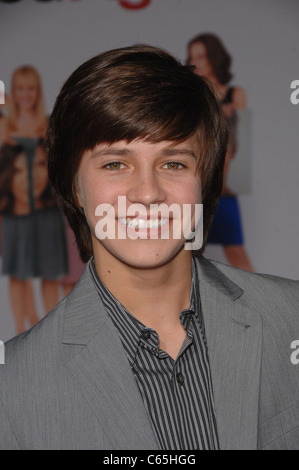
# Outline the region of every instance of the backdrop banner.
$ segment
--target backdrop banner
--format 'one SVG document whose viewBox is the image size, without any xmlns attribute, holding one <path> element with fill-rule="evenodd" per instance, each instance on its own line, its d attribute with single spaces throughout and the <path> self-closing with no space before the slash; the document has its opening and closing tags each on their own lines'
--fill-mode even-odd
<svg viewBox="0 0 299 470">
<path fill-rule="evenodd" d="M 84 268 L 75 245 L 73 234 L 49 191 L 46 169 L 46 155 L 43 147 L 46 125 L 58 93 L 66 79 L 81 63 L 95 55 L 110 49 L 141 43 L 164 48 L 183 62 L 195 65 L 195 72 L 208 77 L 206 64 L 219 79 L 215 86 L 223 83 L 216 73 L 217 44 L 211 45 L 211 38 L 217 38 L 230 58 L 229 77 L 220 100 L 230 129 L 224 188 L 215 217 L 205 255 L 230 264 L 235 264 L 232 247 L 236 245 L 246 258 L 248 270 L 299 279 L 299 254 L 298 245 L 299 223 L 298 211 L 299 189 L 298 129 L 299 119 L 299 32 L 298 28 L 299 4 L 296 0 L 250 2 L 235 0 L 98 0 L 0 0 L 0 144 L 1 148 L 0 171 L 1 254 L 0 261 L 0 341 L 6 341 L 17 333 L 28 328 L 45 315 L 65 295 L 71 290 Z M 18 130 L 16 126 L 22 107 L 30 114 L 30 109 L 38 109 L 34 133 L 29 125 Z M 200 35 L 202 39 L 191 46 L 189 42 Z M 204 49 L 204 59 L 199 53 L 198 44 Z"/>
</svg>

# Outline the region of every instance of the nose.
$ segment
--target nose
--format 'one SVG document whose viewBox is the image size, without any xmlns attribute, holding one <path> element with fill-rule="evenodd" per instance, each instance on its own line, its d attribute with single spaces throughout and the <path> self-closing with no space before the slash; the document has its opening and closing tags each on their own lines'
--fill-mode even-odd
<svg viewBox="0 0 299 470">
<path fill-rule="evenodd" d="M 147 206 L 151 204 L 156 204 L 164 202 L 166 199 L 166 192 L 160 177 L 156 174 L 154 169 L 148 167 L 146 168 L 144 167 L 136 171 L 135 171 L 130 182 L 130 186 L 127 192 L 127 199 L 132 203 L 138 203 Z"/>
</svg>

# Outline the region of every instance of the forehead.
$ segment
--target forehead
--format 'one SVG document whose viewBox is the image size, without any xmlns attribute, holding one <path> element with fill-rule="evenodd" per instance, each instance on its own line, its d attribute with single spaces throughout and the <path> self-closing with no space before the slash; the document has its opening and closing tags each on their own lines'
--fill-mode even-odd
<svg viewBox="0 0 299 470">
<path fill-rule="evenodd" d="M 196 42 L 192 44 L 191 43 L 189 51 L 191 56 L 200 57 L 206 57 L 207 53 L 207 51 L 205 45 L 201 42 Z"/>
<path fill-rule="evenodd" d="M 33 73 L 29 72 L 27 73 L 21 73 L 17 74 L 14 80 L 14 85 L 15 87 L 24 86 L 31 86 L 37 87 L 38 85 L 38 81 L 36 77 Z"/>
</svg>

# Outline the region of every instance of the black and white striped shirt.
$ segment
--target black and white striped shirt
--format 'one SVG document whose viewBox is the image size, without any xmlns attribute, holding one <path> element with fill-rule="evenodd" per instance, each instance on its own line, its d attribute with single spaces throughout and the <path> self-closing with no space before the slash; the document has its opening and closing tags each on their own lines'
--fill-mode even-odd
<svg viewBox="0 0 299 470">
<path fill-rule="evenodd" d="M 181 323 L 186 331 L 186 336 L 176 361 L 164 351 L 159 348 L 159 338 L 157 332 L 145 326 L 129 313 L 111 293 L 98 277 L 93 261 L 89 264 L 93 280 L 104 305 L 118 332 L 135 378 L 145 406 L 150 418 L 154 432 L 162 450 L 214 450 L 219 448 L 210 369 L 199 294 L 199 285 L 195 260 L 192 260 L 192 283 L 190 297 L 190 308 L 182 311 L 179 316 Z"/>
</svg>

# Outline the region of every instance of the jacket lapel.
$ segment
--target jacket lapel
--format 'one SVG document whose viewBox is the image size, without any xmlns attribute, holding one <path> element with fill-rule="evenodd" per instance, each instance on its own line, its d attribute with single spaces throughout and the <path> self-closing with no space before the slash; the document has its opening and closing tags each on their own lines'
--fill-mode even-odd
<svg viewBox="0 0 299 470">
<path fill-rule="evenodd" d="M 150 421 L 144 406 L 136 383 L 117 332 L 104 307 L 93 285 L 87 266 L 79 282 L 72 293 L 67 299 L 67 305 L 64 323 L 64 344 L 78 344 L 84 346 L 66 362 L 65 366 L 81 390 L 96 416 L 103 425 L 105 433 L 115 449 L 159 449 L 152 431 Z"/>
<path fill-rule="evenodd" d="M 198 268 L 200 283 L 200 294 L 206 332 L 214 394 L 217 423 L 221 450 L 257 449 L 258 412 L 259 383 L 261 360 L 262 325 L 259 314 L 250 307 L 241 288 L 231 280 L 211 263 L 203 258 L 198 261 Z"/>
</svg>

